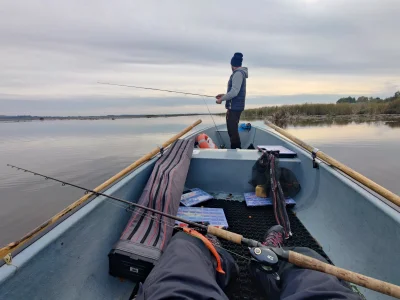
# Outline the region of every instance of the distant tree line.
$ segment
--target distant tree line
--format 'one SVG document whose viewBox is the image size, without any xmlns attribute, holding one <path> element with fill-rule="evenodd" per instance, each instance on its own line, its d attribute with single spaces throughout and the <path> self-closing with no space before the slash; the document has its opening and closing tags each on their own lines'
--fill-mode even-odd
<svg viewBox="0 0 400 300">
<path fill-rule="evenodd" d="M 356 98 L 349 96 L 350 97 L 340 98 L 336 103 L 382 103 L 395 101 L 400 99 L 400 91 L 397 91 L 393 96 L 383 99 L 376 97 L 377 98 L 371 97 L 361 96 L 356 99 Z"/>
<path fill-rule="evenodd" d="M 270 106 L 252 109 L 247 109 L 242 113 L 243 118 L 252 118 L 257 119 L 269 116 L 275 116 L 282 119 L 298 116 L 329 116 L 352 115 L 368 115 L 391 114 L 400 114 L 400 90 L 392 96 L 384 99 L 361 96 L 357 98 L 351 97 L 341 98 L 336 103 L 319 104 L 321 103 L 310 103 L 276 106 Z"/>
<path fill-rule="evenodd" d="M 188 116 L 205 115 L 206 113 L 183 113 L 179 114 L 163 114 L 141 115 L 126 115 L 128 114 L 121 115 L 85 116 L 43 116 L 21 115 L 16 115 L 12 116 L 4 115 L 0 115 L 0 121 L 33 121 L 38 120 L 42 121 L 47 120 L 94 120 L 109 119 L 113 120 L 118 119 L 141 118 L 148 118 L 167 117 Z"/>
</svg>

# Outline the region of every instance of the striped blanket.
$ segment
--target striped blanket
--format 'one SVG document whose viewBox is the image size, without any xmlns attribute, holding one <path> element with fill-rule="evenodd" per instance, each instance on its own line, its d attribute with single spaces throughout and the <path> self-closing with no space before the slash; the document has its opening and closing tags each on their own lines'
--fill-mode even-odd
<svg viewBox="0 0 400 300">
<path fill-rule="evenodd" d="M 160 158 L 156 163 L 149 179 L 138 202 L 139 204 L 171 214 L 176 216 L 187 175 L 194 145 L 194 139 L 177 140 Z M 131 257 L 133 256 L 139 259 L 144 259 L 145 261 L 155 263 L 161 255 L 162 251 L 166 246 L 172 235 L 174 220 L 159 215 L 139 208 L 136 208 L 120 238 L 113 249 L 121 253 L 125 253 Z"/>
</svg>

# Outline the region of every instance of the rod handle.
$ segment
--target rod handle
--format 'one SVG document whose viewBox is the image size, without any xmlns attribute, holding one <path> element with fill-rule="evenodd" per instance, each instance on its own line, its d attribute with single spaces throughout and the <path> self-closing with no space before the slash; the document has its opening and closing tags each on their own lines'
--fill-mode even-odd
<svg viewBox="0 0 400 300">
<path fill-rule="evenodd" d="M 207 229 L 207 233 L 211 234 L 226 240 L 233 242 L 237 244 L 241 244 L 241 243 L 243 236 L 239 234 L 235 233 L 222 229 L 218 228 L 214 226 L 208 226 Z"/>
<path fill-rule="evenodd" d="M 289 253 L 288 261 L 293 264 L 297 266 L 329 274 L 337 277 L 338 278 L 372 290 L 394 297 L 400 299 L 400 286 L 399 286 L 386 282 L 344 269 L 331 265 L 305 255 L 292 251 L 288 251 Z"/>
</svg>

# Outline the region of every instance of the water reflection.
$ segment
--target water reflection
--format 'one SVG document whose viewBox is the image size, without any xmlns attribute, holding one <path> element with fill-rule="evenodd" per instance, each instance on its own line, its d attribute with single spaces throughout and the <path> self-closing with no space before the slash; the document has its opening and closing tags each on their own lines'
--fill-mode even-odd
<svg viewBox="0 0 400 300">
<path fill-rule="evenodd" d="M 82 192 L 76 189 L 63 187 L 59 184 L 7 168 L 6 163 L 13 164 L 74 183 L 91 188 L 95 187 L 140 157 L 199 119 L 204 121 L 193 130 L 198 130 L 213 124 L 210 116 L 191 116 L 189 117 L 104 120 L 41 121 L 0 123 L 0 247 L 20 237 L 52 216 L 82 196 Z M 217 123 L 225 122 L 223 118 L 215 116 L 214 118 Z"/>
<path fill-rule="evenodd" d="M 328 118 L 320 117 L 322 118 L 315 117 L 311 118 L 306 118 L 284 119 L 268 119 L 278 126 L 283 128 L 287 128 L 288 126 L 297 127 L 305 127 L 310 126 L 314 127 L 339 126 L 346 126 L 350 124 L 367 124 L 369 125 L 374 124 L 381 125 L 385 125 L 392 128 L 400 127 L 400 120 L 387 120 L 389 121 L 381 120 L 360 119 L 354 118 L 356 119 L 346 118 Z"/>
<path fill-rule="evenodd" d="M 184 128 L 201 118 L 204 122 L 193 130 L 197 130 L 213 125 L 210 116 L 185 117 L 102 120 L 24 122 L 0 123 L 0 246 L 18 238 L 50 217 L 83 195 L 80 190 L 62 187 L 58 184 L 6 168 L 5 163 L 14 164 L 78 184 L 93 188 Z M 400 146 L 400 122 L 357 122 L 344 119 L 328 120 L 299 120 L 295 123 L 278 124 L 296 136 L 327 153 L 396 193 L 400 193 L 398 181 L 400 174 L 400 161 L 398 157 Z M 225 117 L 213 116 L 218 125 L 225 123 Z M 263 120 L 249 120 L 253 125 L 264 126 Z"/>
<path fill-rule="evenodd" d="M 385 124 L 386 125 L 392 128 L 399 128 L 400 126 L 400 121 L 386 121 Z"/>
</svg>

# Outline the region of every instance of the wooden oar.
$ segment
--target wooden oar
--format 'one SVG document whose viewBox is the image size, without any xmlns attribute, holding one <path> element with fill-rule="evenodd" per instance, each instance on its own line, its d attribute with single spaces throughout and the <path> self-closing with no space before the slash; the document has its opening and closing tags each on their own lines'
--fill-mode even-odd
<svg viewBox="0 0 400 300">
<path fill-rule="evenodd" d="M 316 157 L 335 167 L 355 180 L 359 182 L 372 190 L 385 198 L 394 204 L 400 207 L 400 196 L 397 195 L 378 184 L 347 166 L 331 157 L 320 150 L 316 152 Z M 265 121 L 266 125 L 274 129 L 281 134 L 298 145 L 312 153 L 315 148 L 311 146 L 289 133 L 285 130 L 268 121 Z"/>
<path fill-rule="evenodd" d="M 58 221 L 64 216 L 76 208 L 80 206 L 88 200 L 95 194 L 92 193 L 88 193 L 58 213 L 49 220 L 44 223 L 17 241 L 9 244 L 6 246 L 0 249 L 0 258 L 3 259 L 7 255 L 18 248 L 25 244 L 34 238 L 40 233 L 47 228 Z M 145 155 L 118 173 L 94 189 L 94 191 L 99 192 L 110 186 L 122 178 L 136 168 L 145 162 L 149 160 L 154 156 L 160 152 L 160 147 L 155 148 L 149 153 Z M 191 125 L 172 137 L 162 144 L 161 148 L 166 148 L 178 139 L 187 133 L 202 122 L 200 119 Z"/>
</svg>

